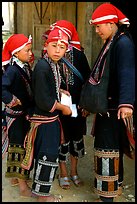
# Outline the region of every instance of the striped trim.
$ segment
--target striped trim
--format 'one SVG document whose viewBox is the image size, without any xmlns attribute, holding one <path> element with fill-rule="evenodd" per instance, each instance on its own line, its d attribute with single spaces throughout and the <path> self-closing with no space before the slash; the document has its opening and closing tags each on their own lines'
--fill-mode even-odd
<svg viewBox="0 0 137 204">
<path fill-rule="evenodd" d="M 108 176 L 98 175 L 96 172 L 95 174 L 95 178 L 99 179 L 97 180 L 106 181 L 117 181 L 118 179 L 118 175 L 112 176 Z"/>
<path fill-rule="evenodd" d="M 15 118 L 11 118 L 7 116 L 6 119 L 7 125 L 7 129 L 6 130 L 2 129 L 2 158 L 4 158 L 5 154 L 7 151 L 9 144 L 8 132 L 9 128 L 14 121 L 15 120 L 17 119 Z"/>
<path fill-rule="evenodd" d="M 40 181 L 35 179 L 34 182 L 37 184 L 44 186 L 51 186 L 52 184 L 52 182 L 40 182 Z"/>
<path fill-rule="evenodd" d="M 58 167 L 58 163 L 54 162 L 46 161 L 39 159 L 39 164 L 45 165 L 45 166 Z"/>
<path fill-rule="evenodd" d="M 122 24 L 125 24 L 130 25 L 129 20 L 128 18 L 125 18 L 118 21 Z"/>
<path fill-rule="evenodd" d="M 80 45 L 80 42 L 76 41 L 70 41 L 70 43 L 76 44 Z"/>
<path fill-rule="evenodd" d="M 119 157 L 119 152 L 117 151 L 118 152 L 114 151 L 110 152 L 109 150 L 109 153 L 107 149 L 107 151 L 102 151 L 104 150 L 101 151 L 94 149 L 94 155 L 100 157 L 108 158 Z"/>
<path fill-rule="evenodd" d="M 11 109 L 6 106 L 6 113 L 13 115 L 21 115 L 25 112 L 21 111 L 15 111 Z"/>
<path fill-rule="evenodd" d="M 14 50 L 13 51 L 11 54 L 13 55 L 14 54 L 24 48 L 29 42 L 26 43 Z"/>
<path fill-rule="evenodd" d="M 118 190 L 114 191 L 102 191 L 98 190 L 95 188 L 94 187 L 94 192 L 99 195 L 102 196 L 109 198 L 110 197 L 117 197 L 118 193 Z"/>
<path fill-rule="evenodd" d="M 34 147 L 34 143 L 37 131 L 38 126 L 45 123 L 49 123 L 55 121 L 55 120 L 59 120 L 58 115 L 53 117 L 50 117 L 44 116 L 35 115 L 30 118 L 29 119 L 30 123 L 31 121 L 31 128 L 27 134 L 24 141 L 24 148 L 26 148 L 26 153 L 24 158 L 21 164 L 21 166 L 25 169 L 29 170 L 31 166 L 33 158 Z"/>
<path fill-rule="evenodd" d="M 59 42 L 63 42 L 67 44 L 68 44 L 68 41 L 67 40 L 61 39 L 57 36 L 58 37 L 52 37 L 53 40 L 57 40 Z M 49 41 L 50 43 L 50 38 Z M 47 39 L 47 41 L 48 41 L 48 40 Z M 52 41 L 52 40 L 51 39 L 51 41 Z"/>
<path fill-rule="evenodd" d="M 38 115 L 34 115 L 28 119 L 30 120 L 28 121 L 36 123 L 41 123 L 42 124 L 43 123 L 52 122 L 56 120 L 57 118 L 58 120 L 58 115 L 51 117 L 44 116 Z"/>
<path fill-rule="evenodd" d="M 4 158 L 8 148 L 9 143 L 8 134 L 7 136 L 7 131 L 4 131 L 2 128 L 2 160 Z"/>
<path fill-rule="evenodd" d="M 69 37 L 70 40 L 72 35 L 71 31 L 63 27 L 57 26 L 57 25 L 53 26 L 53 29 L 55 27 L 55 28 L 58 28 L 61 30 Z M 67 31 L 69 31 L 67 32 Z M 70 32 L 68 33 L 68 32 Z M 69 34 L 70 33 L 70 34 Z"/>
<path fill-rule="evenodd" d="M 129 104 L 120 104 L 118 107 L 118 109 L 122 107 L 128 107 L 132 109 L 134 109 L 133 105 Z"/>
<path fill-rule="evenodd" d="M 52 108 L 49 112 L 53 113 L 52 112 L 56 109 L 57 100 L 56 100 L 52 107 Z"/>
<path fill-rule="evenodd" d="M 52 194 L 48 193 L 43 193 L 39 192 L 37 193 L 36 191 L 32 190 L 32 193 L 38 196 L 46 196 L 44 197 L 49 196 Z"/>
<path fill-rule="evenodd" d="M 9 103 L 5 105 L 11 108 L 15 103 L 16 105 L 17 99 L 17 98 L 14 94 L 13 97 L 10 103 Z"/>
<path fill-rule="evenodd" d="M 105 15 L 107 16 L 100 17 L 93 20 L 91 20 L 93 19 L 89 20 L 89 24 L 99 23 L 106 20 L 110 20 L 115 18 L 118 19 L 118 20 L 121 24 L 125 24 L 130 25 L 129 20 L 130 19 L 126 18 L 119 20 L 118 17 L 117 15 Z"/>
<path fill-rule="evenodd" d="M 2 62 L 2 66 L 3 66 L 9 63 L 11 58 L 10 59 Z"/>
<path fill-rule="evenodd" d="M 32 43 L 31 39 L 32 41 L 32 38 L 30 34 L 28 41 L 21 46 L 12 51 L 11 55 L 12 53 L 12 55 L 17 52 L 24 48 L 26 45 Z"/>
<path fill-rule="evenodd" d="M 89 23 L 91 24 L 94 23 L 92 24 L 97 23 L 105 20 L 114 19 L 114 18 L 118 19 L 118 16 L 116 15 L 108 15 L 101 17 L 97 18 L 94 20 L 90 20 Z"/>
</svg>

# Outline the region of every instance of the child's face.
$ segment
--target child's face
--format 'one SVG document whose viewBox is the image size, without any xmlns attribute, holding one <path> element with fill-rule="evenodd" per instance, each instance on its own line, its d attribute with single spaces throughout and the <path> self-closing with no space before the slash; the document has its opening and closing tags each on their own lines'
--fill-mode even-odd
<svg viewBox="0 0 137 204">
<path fill-rule="evenodd" d="M 103 24 L 98 24 L 95 26 L 96 32 L 102 39 L 102 40 L 106 40 L 110 38 L 110 40 L 113 35 L 115 30 L 113 29 L 114 23 L 105 23 Z"/>
<path fill-rule="evenodd" d="M 27 45 L 22 49 L 15 54 L 15 55 L 20 61 L 25 62 L 29 62 L 32 56 L 32 46 L 33 45 L 29 44 Z"/>
<path fill-rule="evenodd" d="M 49 42 L 47 45 L 47 43 L 45 44 L 47 51 L 49 57 L 55 62 L 59 61 L 64 55 L 67 49 L 67 46 L 63 43 L 55 41 L 53 42 Z"/>
</svg>

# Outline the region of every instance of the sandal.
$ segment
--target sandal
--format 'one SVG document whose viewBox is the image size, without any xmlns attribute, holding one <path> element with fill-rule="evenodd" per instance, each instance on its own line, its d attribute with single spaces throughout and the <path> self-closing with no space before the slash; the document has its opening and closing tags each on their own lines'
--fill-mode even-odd
<svg viewBox="0 0 137 204">
<path fill-rule="evenodd" d="M 59 186 L 63 189 L 67 189 L 65 190 L 70 189 L 70 181 L 68 177 L 62 177 L 58 176 Z"/>
<path fill-rule="evenodd" d="M 74 183 L 76 187 L 83 186 L 84 182 L 83 184 L 83 181 L 81 181 L 78 175 L 75 175 L 70 177 L 73 182 Z"/>
</svg>

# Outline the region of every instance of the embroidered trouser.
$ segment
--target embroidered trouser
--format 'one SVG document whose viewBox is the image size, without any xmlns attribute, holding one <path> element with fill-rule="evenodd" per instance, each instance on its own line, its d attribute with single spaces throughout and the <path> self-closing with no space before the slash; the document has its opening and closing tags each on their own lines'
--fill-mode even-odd
<svg viewBox="0 0 137 204">
<path fill-rule="evenodd" d="M 95 149 L 94 164 L 95 175 L 94 186 L 94 190 L 98 195 L 106 197 L 113 197 L 117 196 L 118 184 L 118 179 L 119 161 L 119 152 L 117 151 L 106 151 L 98 149 Z"/>
<path fill-rule="evenodd" d="M 68 159 L 69 154 L 72 154 L 74 157 L 79 158 L 83 157 L 84 155 L 84 147 L 83 138 L 78 141 L 74 141 L 70 143 L 70 142 L 62 144 L 60 148 L 59 155 L 59 161 L 62 162 L 66 162 Z M 73 153 L 71 153 L 70 149 L 73 149 Z"/>
<path fill-rule="evenodd" d="M 54 180 L 56 171 L 58 166 L 58 157 L 60 141 L 60 124 L 58 120 L 55 121 L 50 123 L 44 124 L 39 125 L 36 135 L 34 150 L 35 166 L 34 171 L 34 175 L 32 188 L 32 192 L 37 195 L 40 196 L 48 196 L 50 193 L 50 189 Z"/>
<path fill-rule="evenodd" d="M 112 111 L 108 116 L 107 114 L 103 115 L 97 114 L 94 129 L 94 134 L 95 138 L 94 143 L 94 158 L 95 174 L 94 189 L 97 194 L 101 196 L 108 197 L 115 197 L 117 196 L 119 184 L 122 183 L 123 179 L 123 144 L 122 140 L 124 133 L 125 135 L 125 130 L 124 125 L 122 120 L 118 120 L 117 117 L 117 111 Z"/>
<path fill-rule="evenodd" d="M 75 118 L 74 117 L 66 116 L 61 116 L 60 119 L 62 123 L 63 131 L 64 131 L 65 143 L 61 145 L 60 151 L 59 154 L 59 160 L 65 162 L 67 161 L 68 157 L 69 153 L 70 154 L 75 157 L 80 158 L 84 156 L 84 141 L 83 136 L 85 133 L 86 119 L 83 117 L 79 116 Z"/>
<path fill-rule="evenodd" d="M 27 179 L 29 179 L 30 171 L 23 168 L 21 166 L 22 161 L 25 155 L 25 150 L 23 146 L 25 137 L 28 130 L 29 130 L 30 124 L 28 120 L 27 122 L 24 115 L 21 115 L 15 118 L 11 117 L 7 117 L 8 131 L 9 145 L 8 149 L 7 162 L 7 170 L 5 174 L 6 177 L 15 177 L 26 180 Z"/>
</svg>

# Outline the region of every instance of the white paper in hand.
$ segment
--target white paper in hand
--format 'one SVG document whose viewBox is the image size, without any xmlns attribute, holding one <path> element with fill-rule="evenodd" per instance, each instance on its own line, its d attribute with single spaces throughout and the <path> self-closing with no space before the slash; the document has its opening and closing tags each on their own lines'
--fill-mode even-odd
<svg viewBox="0 0 137 204">
<path fill-rule="evenodd" d="M 62 93 L 61 96 L 61 104 L 69 106 L 71 109 L 72 107 L 72 101 L 71 96 L 65 95 L 67 94 Z"/>
<path fill-rule="evenodd" d="M 61 104 L 69 106 L 72 111 L 72 113 L 71 117 L 77 117 L 77 111 L 76 104 L 72 104 L 72 97 L 67 95 L 63 93 L 62 92 L 61 99 Z"/>
<path fill-rule="evenodd" d="M 72 104 L 72 113 L 71 117 L 77 117 L 78 113 L 77 112 L 76 104 Z"/>
</svg>

